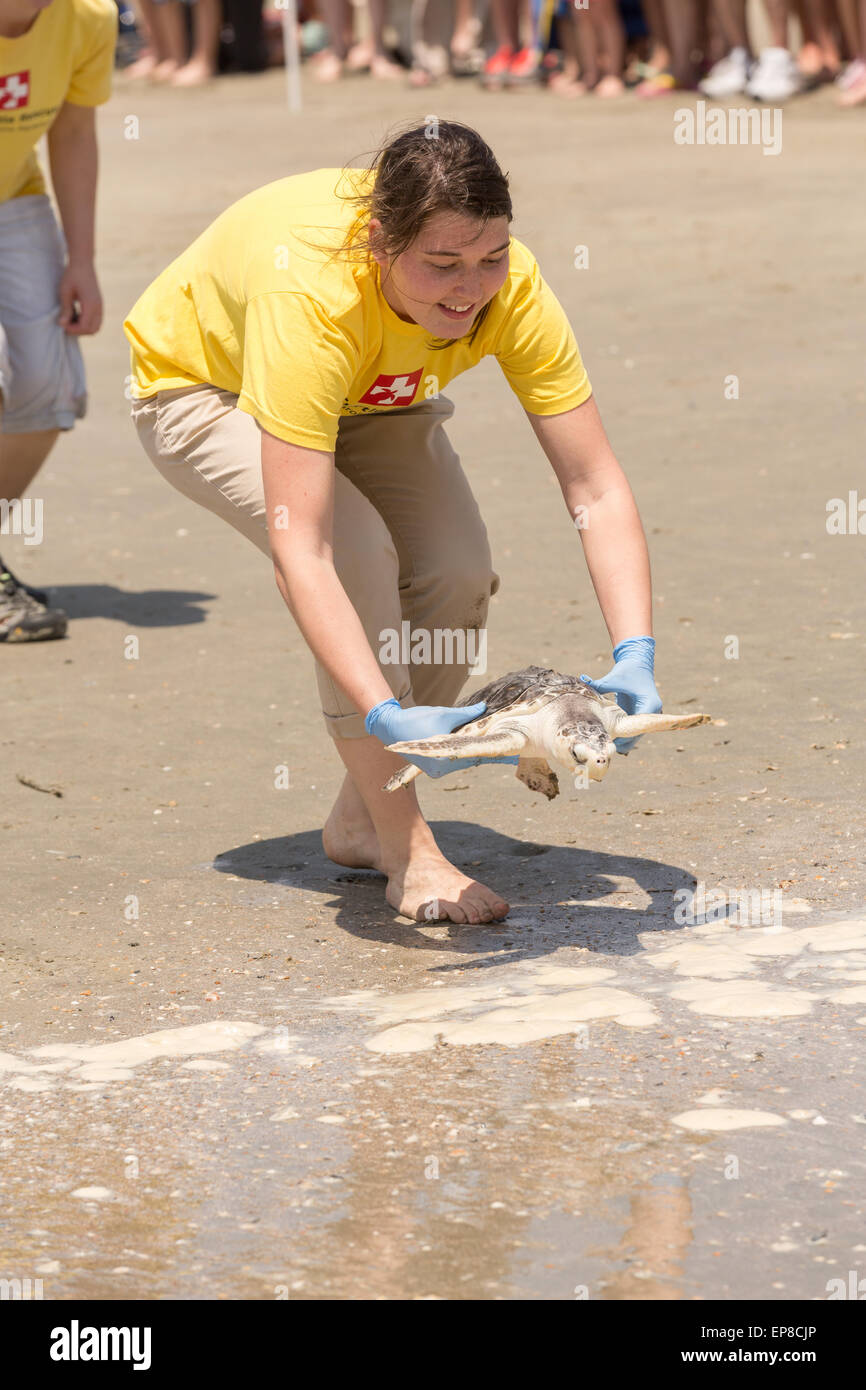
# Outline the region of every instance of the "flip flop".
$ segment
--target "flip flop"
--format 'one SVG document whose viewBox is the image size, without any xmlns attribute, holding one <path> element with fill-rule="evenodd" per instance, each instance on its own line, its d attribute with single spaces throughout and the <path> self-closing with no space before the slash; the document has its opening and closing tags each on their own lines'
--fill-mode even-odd
<svg viewBox="0 0 866 1390">
<path fill-rule="evenodd" d="M 480 48 L 475 48 L 463 53 L 456 54 L 450 53 L 450 67 L 451 75 L 458 78 L 477 76 L 484 66 L 485 56 L 484 50 Z"/>
<path fill-rule="evenodd" d="M 677 92 L 695 91 L 696 87 L 679 83 L 673 74 L 669 72 L 661 72 L 641 83 L 633 89 L 638 97 L 643 100 L 651 100 L 670 95 Z"/>
</svg>

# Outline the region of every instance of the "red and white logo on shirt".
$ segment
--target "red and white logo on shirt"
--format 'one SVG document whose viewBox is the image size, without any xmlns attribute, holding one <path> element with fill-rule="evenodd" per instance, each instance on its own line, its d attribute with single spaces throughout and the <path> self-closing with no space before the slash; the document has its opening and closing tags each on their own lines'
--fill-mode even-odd
<svg viewBox="0 0 866 1390">
<path fill-rule="evenodd" d="M 29 98 L 30 84 L 30 71 L 26 70 L 0 76 L 0 111 L 10 111 L 26 106 Z"/>
<path fill-rule="evenodd" d="M 360 399 L 362 403 L 381 406 L 406 406 L 412 403 L 422 375 L 422 367 L 409 374 L 400 374 L 396 375 L 380 374 Z"/>
</svg>

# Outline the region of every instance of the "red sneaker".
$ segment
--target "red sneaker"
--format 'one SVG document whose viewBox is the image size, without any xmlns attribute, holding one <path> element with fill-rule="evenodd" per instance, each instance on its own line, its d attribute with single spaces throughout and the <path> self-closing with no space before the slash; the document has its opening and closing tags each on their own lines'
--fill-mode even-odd
<svg viewBox="0 0 866 1390">
<path fill-rule="evenodd" d="M 517 85 L 538 80 L 539 54 L 534 48 L 523 48 L 514 54 L 509 64 L 508 71 L 508 79 L 509 85 Z"/>
<path fill-rule="evenodd" d="M 509 75 L 510 65 L 515 55 L 515 51 L 508 45 L 503 45 L 487 59 L 480 74 L 480 79 L 483 86 L 490 88 L 498 88 L 503 86 Z"/>
</svg>

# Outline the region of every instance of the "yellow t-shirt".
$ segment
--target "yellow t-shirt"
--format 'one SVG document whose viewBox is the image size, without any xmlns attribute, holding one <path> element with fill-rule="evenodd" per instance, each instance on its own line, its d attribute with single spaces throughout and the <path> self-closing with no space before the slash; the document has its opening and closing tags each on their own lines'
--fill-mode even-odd
<svg viewBox="0 0 866 1390">
<path fill-rule="evenodd" d="M 286 178 L 261 188 L 229 207 L 142 294 L 123 325 L 132 347 L 132 394 L 138 398 L 191 384 L 209 383 L 238 395 L 238 405 L 278 439 L 327 452 L 335 448 L 340 416 L 409 407 L 435 396 L 448 382 L 489 354 L 497 358 L 509 384 L 527 410 L 540 415 L 561 413 L 582 403 L 592 393 L 575 338 L 561 305 L 543 280 L 532 252 L 512 237 L 508 278 L 493 300 L 472 346 L 466 337 L 438 350 L 427 329 L 400 319 L 382 295 L 378 264 L 339 259 L 328 263 L 328 251 L 359 216 L 358 208 L 335 194 L 370 187 L 370 171 L 325 169 Z"/>
<path fill-rule="evenodd" d="M 39 12 L 28 32 L 17 38 L 0 37 L 0 202 L 19 196 L 45 193 L 45 182 L 34 149 L 40 137 L 49 129 L 64 102 L 82 106 L 97 106 L 110 97 L 118 19 L 114 0 L 54 0 L 48 8 Z"/>
</svg>

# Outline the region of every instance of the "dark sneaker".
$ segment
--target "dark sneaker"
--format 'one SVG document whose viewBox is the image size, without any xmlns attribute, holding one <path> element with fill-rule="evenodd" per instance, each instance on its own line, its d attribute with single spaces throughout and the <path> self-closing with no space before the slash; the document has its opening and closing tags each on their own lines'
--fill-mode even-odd
<svg viewBox="0 0 866 1390">
<path fill-rule="evenodd" d="M 36 589 L 18 579 L 6 565 L 1 556 L 0 558 L 0 576 L 5 579 L 11 579 L 14 584 L 19 588 L 25 591 L 39 603 L 47 607 L 49 602 L 48 595 L 45 591 Z"/>
<path fill-rule="evenodd" d="M 1 568 L 0 573 L 0 642 L 19 642 L 45 640 L 63 637 L 66 633 L 68 621 L 66 613 L 61 610 L 48 607 L 46 603 L 34 596 L 36 592 L 19 583 L 7 569 Z"/>
</svg>

